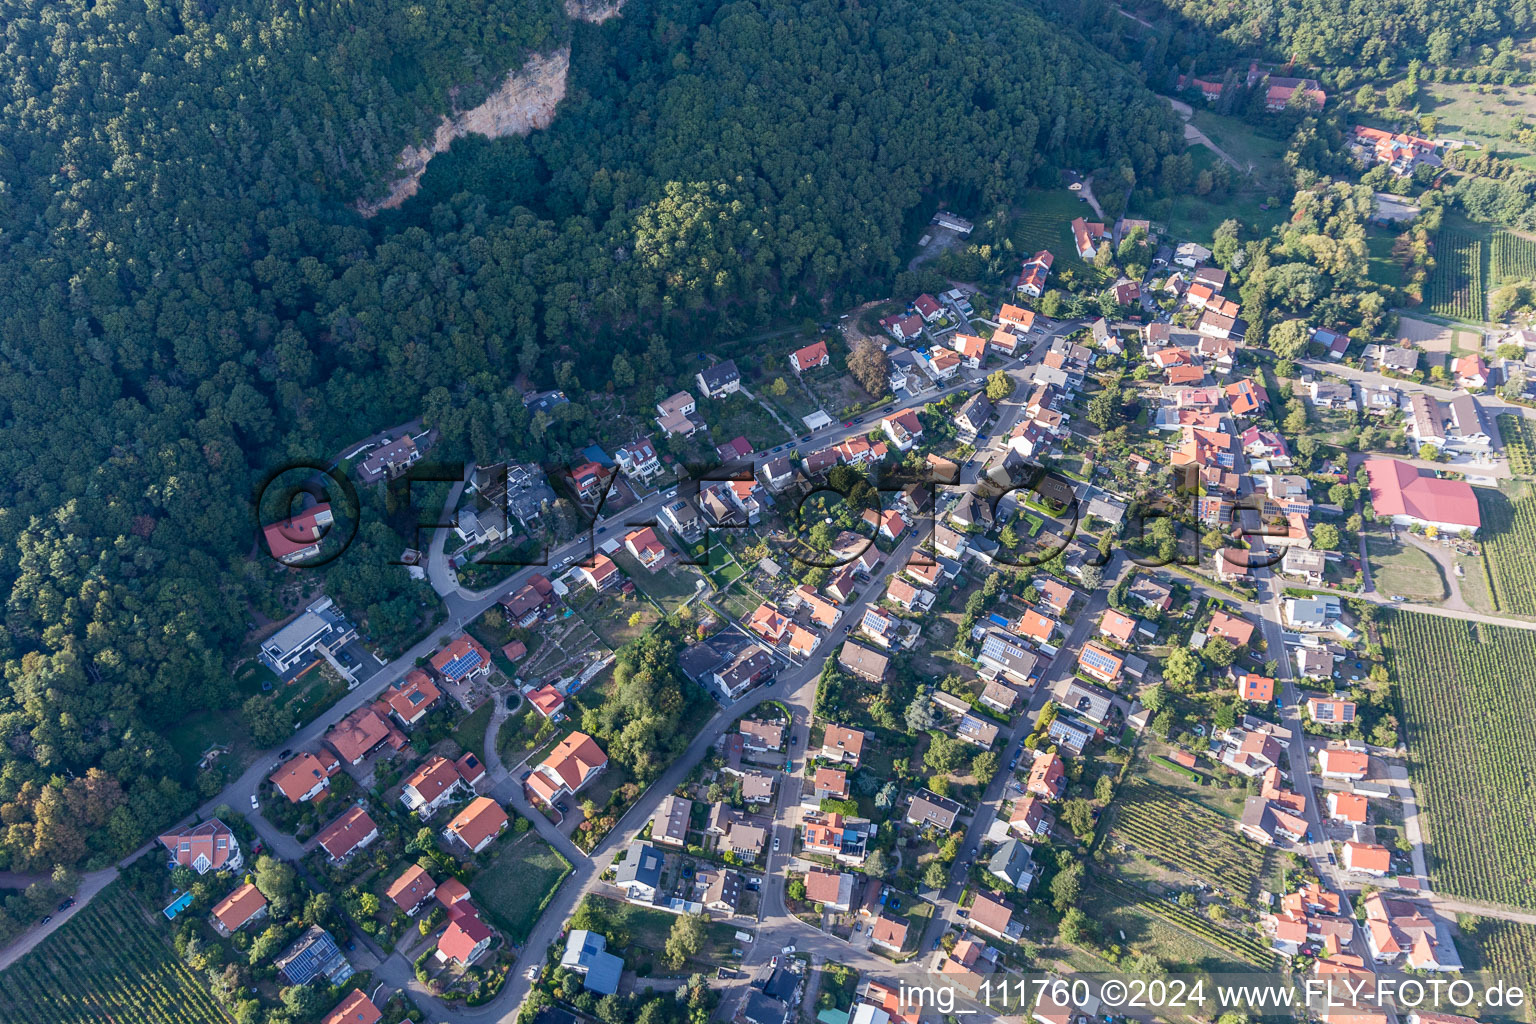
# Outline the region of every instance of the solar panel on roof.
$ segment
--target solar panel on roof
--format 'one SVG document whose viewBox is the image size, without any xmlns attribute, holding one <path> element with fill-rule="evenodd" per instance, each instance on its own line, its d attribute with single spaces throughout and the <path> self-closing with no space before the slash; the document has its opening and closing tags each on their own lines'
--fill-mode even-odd
<svg viewBox="0 0 1536 1024">
<path fill-rule="evenodd" d="M 451 660 L 445 665 L 443 671 L 445 675 L 455 678 L 479 666 L 481 660 L 477 651 L 472 650 Z"/>
</svg>

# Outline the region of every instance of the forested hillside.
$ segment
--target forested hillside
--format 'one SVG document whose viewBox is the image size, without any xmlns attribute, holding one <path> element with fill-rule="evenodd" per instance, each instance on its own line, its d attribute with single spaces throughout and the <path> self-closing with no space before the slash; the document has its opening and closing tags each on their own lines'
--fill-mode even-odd
<svg viewBox="0 0 1536 1024">
<path fill-rule="evenodd" d="M 1004 0 L 900 0 L 879 4 L 635 0 L 604 26 L 568 25 L 557 2 L 478 0 L 182 4 L 0 0 L 0 296 L 0 457 L 9 486 L 0 508 L 0 583 L 6 591 L 0 726 L 0 869 L 78 862 L 123 851 L 191 805 L 190 778 L 163 735 L 182 715 L 233 701 L 230 673 L 252 606 L 272 613 L 272 564 L 253 559 L 252 481 L 289 458 L 326 459 L 345 442 L 420 413 L 445 432 L 444 452 L 550 454 L 586 433 L 581 423 L 527 427 L 520 390 L 578 376 L 594 387 L 616 351 L 635 351 L 659 381 L 682 354 L 772 318 L 884 293 L 908 222 L 940 198 L 982 213 L 1066 166 L 1128 169 L 1145 180 L 1180 143 L 1167 109 L 1104 56 Z M 467 139 L 431 164 L 419 195 L 402 209 L 364 222 L 351 205 L 391 179 L 395 155 L 451 109 L 471 106 L 527 55 L 572 45 L 571 87 L 552 128 L 525 138 Z M 327 582 L 357 608 L 389 569 L 370 565 L 332 568 Z"/>
<path fill-rule="evenodd" d="M 1386 61 L 1396 67 L 1417 56 L 1443 64 L 1464 47 L 1490 42 L 1503 36 L 1528 34 L 1536 23 L 1536 11 L 1527 0 L 1462 0 L 1453 4 L 1434 0 L 1241 0 L 1217 4 L 1204 0 L 1156 0 L 1150 7 L 1161 8 L 1196 30 L 1208 30 L 1240 53 L 1261 53 L 1276 61 L 1296 60 L 1301 66 L 1344 67 Z"/>
</svg>

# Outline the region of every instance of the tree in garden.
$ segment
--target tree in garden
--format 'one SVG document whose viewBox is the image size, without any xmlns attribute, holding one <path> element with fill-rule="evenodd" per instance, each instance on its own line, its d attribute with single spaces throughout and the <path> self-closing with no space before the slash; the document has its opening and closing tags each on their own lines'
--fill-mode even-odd
<svg viewBox="0 0 1536 1024">
<path fill-rule="evenodd" d="M 1087 840 L 1093 835 L 1094 823 L 1092 808 L 1088 801 L 1080 798 L 1075 798 L 1064 802 L 1059 819 L 1080 839 Z"/>
<path fill-rule="evenodd" d="M 1193 684 L 1202 668 L 1201 660 L 1187 648 L 1180 647 L 1172 650 L 1164 661 L 1163 672 L 1164 679 L 1168 686 L 1179 691 L 1187 691 Z"/>
<path fill-rule="evenodd" d="M 863 873 L 870 877 L 883 880 L 889 872 L 886 856 L 882 850 L 877 849 L 870 852 L 863 867 Z"/>
<path fill-rule="evenodd" d="M 875 802 L 877 809 L 888 811 L 894 804 L 899 791 L 895 782 L 886 782 L 875 795 Z"/>
<path fill-rule="evenodd" d="M 806 898 L 806 886 L 804 880 L 798 877 L 790 880 L 786 888 L 786 893 L 791 900 L 799 901 L 803 902 Z"/>
<path fill-rule="evenodd" d="M 911 703 L 906 707 L 904 716 L 907 732 L 914 734 L 920 733 L 936 727 L 940 719 L 929 697 L 925 687 L 919 687 Z"/>
<path fill-rule="evenodd" d="M 1167 705 L 1168 700 L 1166 692 L 1162 683 L 1157 683 L 1147 688 L 1142 694 L 1140 698 L 1143 707 L 1154 714 L 1164 709 Z"/>
<path fill-rule="evenodd" d="M 866 338 L 859 338 L 852 344 L 848 356 L 848 365 L 849 371 L 868 394 L 877 399 L 888 391 L 888 378 L 887 357 L 877 344 Z"/>
<path fill-rule="evenodd" d="M 680 916 L 674 921 L 664 948 L 663 959 L 674 968 L 680 967 L 687 961 L 697 956 L 703 949 L 706 936 L 706 917 L 701 914 L 686 914 Z"/>
<path fill-rule="evenodd" d="M 1106 773 L 1099 776 L 1095 784 L 1094 796 L 1102 804 L 1107 804 L 1113 796 L 1114 790 L 1114 780 L 1112 774 Z"/>
<path fill-rule="evenodd" d="M 1230 666 L 1236 658 L 1237 650 L 1230 641 L 1223 637 L 1212 637 L 1201 650 L 1201 659 L 1218 668 L 1224 668 Z"/>
<path fill-rule="evenodd" d="M 929 746 L 924 756 L 924 765 L 932 771 L 943 775 L 956 771 L 964 761 L 967 745 L 964 741 L 937 733 L 931 738 Z"/>
<path fill-rule="evenodd" d="M 998 754 L 991 751 L 982 751 L 972 760 L 971 773 L 983 786 L 989 783 L 996 774 L 1000 766 Z"/>
<path fill-rule="evenodd" d="M 1014 387 L 1013 379 L 1003 369 L 999 369 L 987 376 L 986 394 L 991 401 L 997 402 L 1007 398 L 1012 394 Z"/>
<path fill-rule="evenodd" d="M 1269 332 L 1269 346 L 1279 358 L 1293 360 L 1304 354 L 1311 335 L 1311 330 L 1306 321 L 1299 319 L 1289 319 L 1275 325 Z"/>
<path fill-rule="evenodd" d="M 1329 523 L 1320 523 L 1313 527 L 1312 534 L 1313 547 L 1325 551 L 1338 550 L 1340 543 L 1340 535 L 1337 527 Z"/>
<path fill-rule="evenodd" d="M 1090 919 L 1078 907 L 1073 907 L 1065 912 L 1058 927 L 1058 937 L 1067 944 L 1083 946 L 1091 944 L 1096 936 L 1096 931 Z"/>
<path fill-rule="evenodd" d="M 923 884 L 930 889 L 941 889 L 947 884 L 947 872 L 943 863 L 936 859 L 928 862 L 923 875 Z"/>
<path fill-rule="evenodd" d="M 1057 912 L 1063 914 L 1077 904 L 1081 894 L 1084 867 L 1081 862 L 1073 861 L 1066 866 L 1060 868 L 1052 879 L 1050 887 L 1052 905 Z"/>
</svg>

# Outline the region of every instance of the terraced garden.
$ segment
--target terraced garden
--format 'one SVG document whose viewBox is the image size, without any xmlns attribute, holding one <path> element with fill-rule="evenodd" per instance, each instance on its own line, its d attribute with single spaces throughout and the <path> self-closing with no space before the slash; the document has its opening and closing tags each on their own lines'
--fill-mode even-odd
<svg viewBox="0 0 1536 1024">
<path fill-rule="evenodd" d="M 0 1024 L 226 1024 L 227 1019 L 195 974 L 180 962 L 145 916 L 145 909 L 119 881 L 108 887 L 37 948 L 0 976 Z"/>
<path fill-rule="evenodd" d="M 1465 320 L 1480 321 L 1484 319 L 1485 290 L 1482 271 L 1483 245 L 1482 240 L 1448 229 L 1442 229 L 1437 236 L 1435 247 L 1436 265 L 1428 282 L 1427 295 L 1429 312 Z"/>
<path fill-rule="evenodd" d="M 1415 786 L 1426 816 L 1432 881 L 1437 891 L 1514 906 L 1536 907 L 1536 691 L 1529 682 L 1536 677 L 1536 632 L 1396 611 L 1385 620 L 1384 636 L 1399 690 Z"/>
<path fill-rule="evenodd" d="M 1144 852 L 1210 883 L 1225 893 L 1246 898 L 1257 890 L 1263 871 L 1264 851 L 1235 832 L 1231 819 L 1155 784 L 1139 782 L 1124 787 L 1115 804 L 1113 825 L 1108 837 Z"/>
</svg>

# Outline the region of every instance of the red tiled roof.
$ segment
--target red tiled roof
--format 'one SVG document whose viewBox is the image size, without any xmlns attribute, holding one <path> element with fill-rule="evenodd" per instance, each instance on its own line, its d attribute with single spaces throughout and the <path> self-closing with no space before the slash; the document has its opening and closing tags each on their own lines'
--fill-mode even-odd
<svg viewBox="0 0 1536 1024">
<path fill-rule="evenodd" d="M 441 756 L 436 756 L 419 766 L 402 784 L 414 790 L 429 803 L 461 780 L 452 762 Z"/>
<path fill-rule="evenodd" d="M 527 696 L 530 702 L 539 713 L 547 718 L 559 711 L 563 706 L 565 699 L 552 685 L 546 684 L 530 692 Z"/>
<path fill-rule="evenodd" d="M 355 850 L 366 837 L 376 831 L 377 826 L 362 807 L 353 806 L 324 828 L 318 835 L 318 843 L 334 860 L 340 860 Z"/>
<path fill-rule="evenodd" d="M 412 864 L 387 888 L 386 895 L 402 909 L 410 912 L 433 893 L 436 887 L 434 882 L 428 873 L 418 865 Z"/>
<path fill-rule="evenodd" d="M 342 1001 L 321 1020 L 321 1024 L 377 1024 L 382 1018 L 382 1013 L 362 991 L 353 988 Z"/>
<path fill-rule="evenodd" d="M 322 763 L 313 753 L 301 752 L 282 765 L 268 778 L 280 792 L 292 802 L 297 803 L 328 775 Z"/>
<path fill-rule="evenodd" d="M 432 657 L 430 663 L 434 670 L 451 681 L 455 681 L 490 664 L 490 654 L 475 638 L 466 633 L 458 636 L 447 646 Z M 450 677 L 445 671 L 451 662 L 472 652 L 478 654 L 480 661 L 468 669 L 460 670 Z"/>
<path fill-rule="evenodd" d="M 356 710 L 341 720 L 326 733 L 325 738 L 344 762 L 350 764 L 356 762 L 388 738 L 391 730 L 387 722 L 371 707 L 363 707 Z"/>
<path fill-rule="evenodd" d="M 160 835 L 159 840 L 179 865 L 193 867 L 200 856 L 207 860 L 209 870 L 217 870 L 223 867 L 238 844 L 229 827 L 216 818 L 179 831 Z"/>
<path fill-rule="evenodd" d="M 1479 529 L 1481 522 L 1477 501 L 1471 486 L 1464 481 L 1437 478 L 1399 460 L 1377 458 L 1365 460 L 1364 466 L 1369 478 L 1371 504 L 1378 516 L 1405 515 L 1430 522 L 1451 524 L 1474 530 Z"/>
<path fill-rule="evenodd" d="M 494 800 L 488 797 L 477 797 L 450 822 L 447 828 L 471 849 L 476 849 L 487 838 L 496 834 L 509 820 L 503 808 Z"/>
<path fill-rule="evenodd" d="M 493 935 L 491 929 L 479 918 L 477 913 L 471 906 L 455 907 L 453 919 L 438 941 L 438 949 L 445 957 L 463 964 L 467 963 L 473 954 L 476 946 Z"/>
<path fill-rule="evenodd" d="M 233 932 L 245 924 L 258 912 L 267 905 L 267 901 L 257 888 L 252 883 L 244 883 L 233 890 L 214 906 L 212 914 L 228 931 Z"/>
<path fill-rule="evenodd" d="M 263 526 L 264 537 L 273 557 L 280 559 L 314 545 L 320 536 L 318 519 L 330 514 L 331 510 L 329 503 L 319 503 L 294 516 Z"/>
</svg>

